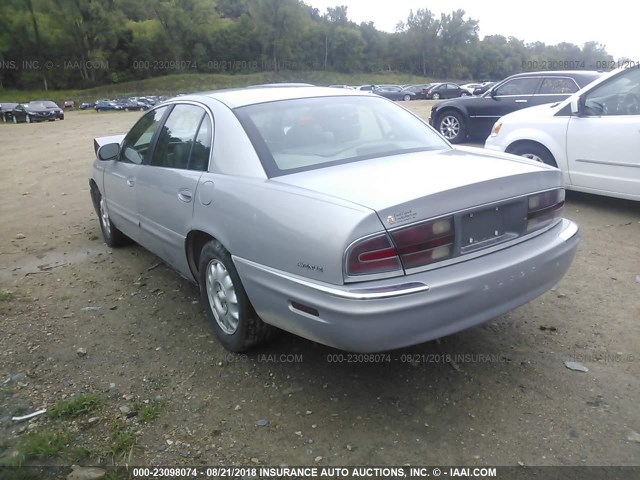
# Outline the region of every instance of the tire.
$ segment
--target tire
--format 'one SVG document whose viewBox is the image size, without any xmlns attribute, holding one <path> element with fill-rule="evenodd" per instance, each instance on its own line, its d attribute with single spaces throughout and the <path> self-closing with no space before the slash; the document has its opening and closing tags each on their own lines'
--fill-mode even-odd
<svg viewBox="0 0 640 480">
<path fill-rule="evenodd" d="M 466 92 L 462 92 L 461 95 L 461 97 L 465 97 L 470 96 L 470 93 Z"/>
<path fill-rule="evenodd" d="M 407 94 L 405 94 L 403 98 L 404 101 L 410 101 L 411 99 L 411 95 Z"/>
<path fill-rule="evenodd" d="M 510 153 L 534 160 L 557 168 L 557 164 L 551 152 L 543 146 L 539 144 L 531 142 L 524 143 L 520 143 L 513 148 L 506 150 Z"/>
<path fill-rule="evenodd" d="M 26 123 L 31 123 L 31 119 L 30 115 L 26 115 L 25 120 Z"/>
<path fill-rule="evenodd" d="M 273 327 L 263 322 L 257 315 L 249 300 L 233 262 L 231 256 L 217 240 L 210 240 L 202 249 L 199 261 L 199 281 L 201 300 L 209 320 L 218 339 L 224 348 L 232 352 L 240 352 L 248 350 L 269 340 L 273 334 Z"/>
<path fill-rule="evenodd" d="M 439 100 L 441 98 L 440 94 L 436 92 L 437 93 L 433 93 L 432 98 L 434 100 Z"/>
<path fill-rule="evenodd" d="M 97 208 L 100 226 L 105 243 L 112 248 L 116 248 L 127 245 L 132 243 L 132 240 L 123 233 L 114 225 L 109 216 L 105 201 L 99 192 L 93 189 L 91 194 L 96 196 L 97 204 Z"/>
<path fill-rule="evenodd" d="M 13 123 L 16 124 L 18 123 L 16 116 L 15 115 L 11 118 L 13 118 Z"/>
<path fill-rule="evenodd" d="M 438 117 L 437 124 L 437 129 L 449 142 L 456 144 L 463 142 L 466 138 L 466 126 L 464 118 L 460 113 L 453 111 L 445 111 Z"/>
</svg>

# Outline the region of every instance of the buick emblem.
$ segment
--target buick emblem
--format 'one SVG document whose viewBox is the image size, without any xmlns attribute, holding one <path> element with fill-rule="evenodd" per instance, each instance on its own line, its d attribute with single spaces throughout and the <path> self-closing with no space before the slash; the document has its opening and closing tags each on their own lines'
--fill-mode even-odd
<svg viewBox="0 0 640 480">
<path fill-rule="evenodd" d="M 391 224 L 395 223 L 396 220 L 394 216 L 391 215 L 387 217 L 387 221 L 390 225 Z"/>
</svg>

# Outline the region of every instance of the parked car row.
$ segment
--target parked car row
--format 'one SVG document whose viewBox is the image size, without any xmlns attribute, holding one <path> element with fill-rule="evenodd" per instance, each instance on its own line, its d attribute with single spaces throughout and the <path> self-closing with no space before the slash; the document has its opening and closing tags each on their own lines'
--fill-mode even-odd
<svg viewBox="0 0 640 480">
<path fill-rule="evenodd" d="M 565 188 L 579 191 L 640 201 L 640 68 L 627 68 L 617 70 L 602 76 L 584 88 L 570 96 L 554 103 L 531 107 L 507 114 L 495 122 L 485 143 L 485 149 L 519 155 L 559 168 L 562 172 Z"/>
<path fill-rule="evenodd" d="M 75 104 L 74 100 L 66 100 L 63 104 L 63 108 L 54 102 L 47 100 L 35 100 L 30 102 L 22 103 L 4 102 L 0 104 L 0 120 L 4 122 L 24 123 L 39 122 L 48 120 L 52 121 L 57 119 L 64 120 L 64 109 L 74 108 Z M 145 111 L 157 104 L 168 99 L 170 97 L 162 96 L 142 96 L 140 97 L 133 97 L 113 99 L 100 99 L 93 102 L 84 102 L 79 105 L 79 110 L 95 109 L 96 112 L 111 110 L 118 111 Z"/>
<path fill-rule="evenodd" d="M 64 111 L 54 102 L 46 100 L 37 100 L 24 103 L 4 103 L 0 104 L 0 113 L 3 122 L 23 123 L 29 123 L 47 121 L 64 120 Z"/>
<path fill-rule="evenodd" d="M 93 108 L 98 112 L 111 110 L 122 111 L 145 111 L 157 104 L 165 100 L 170 97 L 152 96 L 147 96 L 145 97 L 134 97 L 114 99 L 101 99 L 94 102 L 87 102 L 80 105 L 81 109 Z"/>
<path fill-rule="evenodd" d="M 338 85 L 328 85 L 334 88 L 352 89 L 371 92 L 389 99 L 407 101 L 421 99 L 435 99 L 433 100 L 470 96 L 474 94 L 470 87 L 472 85 L 479 87 L 484 84 L 470 84 L 463 86 L 449 82 L 441 83 L 412 84 L 398 85 L 390 84 L 374 85 L 370 84 L 358 86 Z"/>
<path fill-rule="evenodd" d="M 429 122 L 448 140 L 453 143 L 461 143 L 469 138 L 483 139 L 488 136 L 494 123 L 502 116 L 525 107 L 560 101 L 587 85 L 602 75 L 602 72 L 590 71 L 548 71 L 544 72 L 531 72 L 516 74 L 492 86 L 483 95 L 466 98 L 456 98 L 438 103 L 432 107 Z"/>
</svg>

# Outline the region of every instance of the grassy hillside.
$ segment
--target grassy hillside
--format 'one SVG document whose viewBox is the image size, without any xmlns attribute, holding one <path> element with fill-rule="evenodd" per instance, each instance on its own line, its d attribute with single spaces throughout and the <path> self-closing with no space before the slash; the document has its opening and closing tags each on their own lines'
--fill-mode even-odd
<svg viewBox="0 0 640 480">
<path fill-rule="evenodd" d="M 251 74 L 178 74 L 152 78 L 144 80 L 108 85 L 81 90 L 63 90 L 55 91 L 33 90 L 29 91 L 11 90 L 0 90 L 0 101 L 8 102 L 12 101 L 23 102 L 36 99 L 50 99 L 59 103 L 70 98 L 78 103 L 84 101 L 92 101 L 99 98 L 110 98 L 140 95 L 171 95 L 191 92 L 277 82 L 302 82 L 320 85 L 335 84 L 345 84 L 350 85 L 392 83 L 402 84 L 409 83 L 424 83 L 431 80 L 419 76 L 391 73 L 367 74 L 345 74 L 323 71 L 293 72 L 288 71 L 279 73 L 263 72 Z"/>
</svg>

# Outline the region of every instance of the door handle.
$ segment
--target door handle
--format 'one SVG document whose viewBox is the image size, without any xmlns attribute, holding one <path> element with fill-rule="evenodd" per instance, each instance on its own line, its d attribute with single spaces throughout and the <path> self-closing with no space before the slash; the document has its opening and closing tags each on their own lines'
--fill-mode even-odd
<svg viewBox="0 0 640 480">
<path fill-rule="evenodd" d="M 514 101 L 516 102 L 514 103 L 527 103 L 527 100 L 525 99 L 519 99 Z"/>
<path fill-rule="evenodd" d="M 178 198 L 182 201 L 186 203 L 190 203 L 192 200 L 192 192 L 188 190 L 180 190 L 178 194 Z"/>
<path fill-rule="evenodd" d="M 129 187 L 133 187 L 135 184 L 135 180 L 132 178 L 128 178 L 126 179 L 126 183 Z"/>
</svg>

